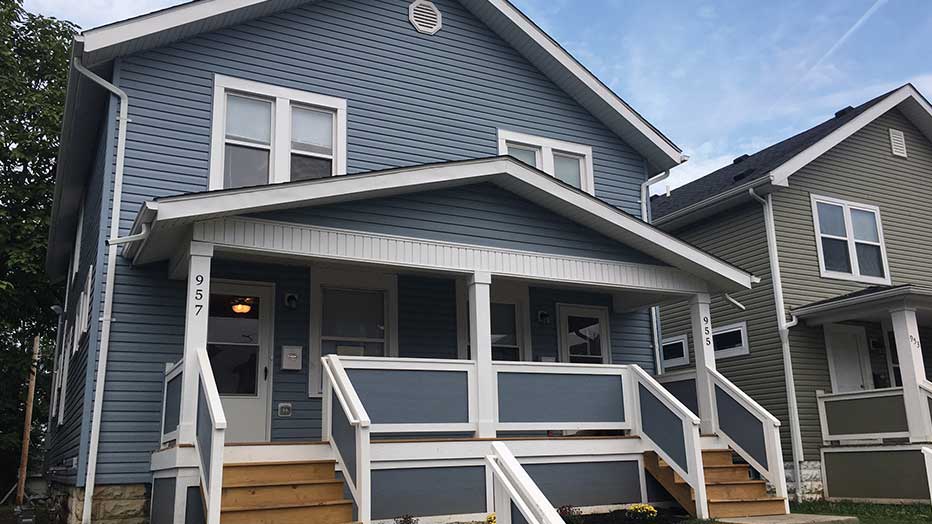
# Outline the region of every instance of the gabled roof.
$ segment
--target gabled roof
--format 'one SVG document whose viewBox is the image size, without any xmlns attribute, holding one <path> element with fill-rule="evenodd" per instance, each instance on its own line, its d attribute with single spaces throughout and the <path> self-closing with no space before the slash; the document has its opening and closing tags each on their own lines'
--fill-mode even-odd
<svg viewBox="0 0 932 524">
<path fill-rule="evenodd" d="M 494 184 L 628 246 L 708 282 L 713 289 L 725 291 L 748 289 L 755 280 L 753 276 L 654 227 L 596 198 L 510 157 L 494 157 L 484 159 L 442 163 L 312 180 L 190 194 L 162 198 L 145 204 L 138 213 L 131 234 L 137 234 L 149 229 L 148 238 L 127 243 L 123 255 L 144 264 L 171 257 L 189 226 L 196 222 L 219 217 L 250 214 L 274 210 L 310 207 L 481 183 Z"/>
<path fill-rule="evenodd" d="M 666 224 L 675 220 L 680 223 L 700 218 L 713 210 L 712 204 L 733 196 L 739 201 L 746 195 L 749 188 L 770 184 L 785 186 L 789 177 L 810 162 L 894 107 L 900 107 L 926 136 L 932 138 L 932 107 L 911 84 L 907 84 L 855 107 L 849 107 L 840 111 L 831 119 L 751 155 L 737 158 L 735 162 L 676 189 L 668 196 L 656 196 L 651 199 L 652 218 L 656 224 Z"/>
</svg>

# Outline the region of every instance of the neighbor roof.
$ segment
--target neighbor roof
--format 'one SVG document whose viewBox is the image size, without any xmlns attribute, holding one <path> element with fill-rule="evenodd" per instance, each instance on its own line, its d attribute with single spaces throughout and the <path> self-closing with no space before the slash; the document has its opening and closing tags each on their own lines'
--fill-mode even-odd
<svg viewBox="0 0 932 524">
<path fill-rule="evenodd" d="M 562 89 L 645 158 L 650 175 L 665 171 L 687 160 L 681 150 L 507 0 L 459 0 L 465 7 Z M 198 34 L 225 28 L 300 5 L 325 0 L 194 0 L 183 4 L 85 31 L 74 41 L 73 58 L 102 73 L 115 58 L 190 38 Z M 63 138 L 58 161 L 57 184 L 70 188 L 82 185 L 88 165 L 87 151 L 92 149 L 96 133 L 88 132 L 72 133 L 77 126 L 97 126 L 97 119 L 86 118 L 87 113 L 97 114 L 104 100 L 98 94 L 93 109 L 79 106 L 79 89 L 86 99 L 93 98 L 84 79 L 77 75 L 71 75 L 63 123 L 63 135 L 70 134 L 76 144 L 67 143 Z M 60 261 L 67 253 L 67 242 L 71 235 L 70 227 L 61 227 L 59 223 L 70 224 L 77 211 L 75 191 L 56 189 L 49 243 L 48 270 L 52 275 L 64 273 L 65 264 Z"/>
<path fill-rule="evenodd" d="M 834 117 L 818 125 L 751 155 L 736 158 L 733 163 L 672 191 L 669 196 L 656 196 L 651 199 L 652 218 L 659 224 L 669 223 L 673 220 L 685 220 L 688 215 L 699 218 L 719 209 L 711 205 L 734 196 L 737 200 L 747 196 L 747 190 L 760 185 L 771 184 L 785 186 L 789 177 L 810 162 L 894 107 L 899 107 L 910 120 L 928 137 L 932 140 L 932 107 L 911 84 L 907 84 L 855 107 L 848 107 L 837 112 Z"/>
</svg>

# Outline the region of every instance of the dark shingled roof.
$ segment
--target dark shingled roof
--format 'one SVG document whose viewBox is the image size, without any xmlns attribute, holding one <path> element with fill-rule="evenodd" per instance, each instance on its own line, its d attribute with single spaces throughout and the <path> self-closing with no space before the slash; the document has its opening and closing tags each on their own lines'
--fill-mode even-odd
<svg viewBox="0 0 932 524">
<path fill-rule="evenodd" d="M 669 197 L 662 195 L 652 197 L 651 204 L 652 218 L 655 220 L 724 192 L 764 177 L 799 153 L 813 145 L 885 98 L 896 90 L 892 90 L 854 108 L 846 108 L 840 111 L 831 119 L 751 155 L 744 155 L 735 159 L 736 163 L 733 163 L 672 191 Z"/>
</svg>

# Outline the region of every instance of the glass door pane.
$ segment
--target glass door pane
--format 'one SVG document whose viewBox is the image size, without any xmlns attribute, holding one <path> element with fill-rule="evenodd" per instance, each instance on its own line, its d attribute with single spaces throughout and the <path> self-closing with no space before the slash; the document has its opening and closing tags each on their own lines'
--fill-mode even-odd
<svg viewBox="0 0 932 524">
<path fill-rule="evenodd" d="M 605 316 L 598 308 L 591 308 L 579 306 L 571 306 L 561 311 L 561 341 L 566 361 L 573 363 L 602 364 L 605 356 L 603 345 L 606 327 Z"/>
<path fill-rule="evenodd" d="M 208 324 L 208 342 L 207 349 L 216 383 L 220 394 L 226 396 L 257 396 L 259 379 L 259 323 L 260 301 L 259 297 L 216 294 L 211 294 Z"/>
</svg>

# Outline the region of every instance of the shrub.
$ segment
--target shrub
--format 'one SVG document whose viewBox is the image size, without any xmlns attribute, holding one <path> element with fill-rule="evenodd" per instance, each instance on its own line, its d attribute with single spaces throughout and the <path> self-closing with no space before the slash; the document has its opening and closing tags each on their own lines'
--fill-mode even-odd
<svg viewBox="0 0 932 524">
<path fill-rule="evenodd" d="M 627 508 L 625 513 L 629 520 L 634 521 L 648 521 L 657 517 L 658 513 L 656 509 L 649 504 L 633 504 Z"/>
<path fill-rule="evenodd" d="M 411 515 L 403 515 L 395 518 L 394 519 L 395 524 L 418 524 L 419 520 L 415 517 Z"/>
<path fill-rule="evenodd" d="M 497 520 L 496 513 L 493 512 L 487 516 L 485 520 L 486 524 L 496 524 Z"/>
<path fill-rule="evenodd" d="M 565 505 L 558 508 L 557 511 L 561 518 L 568 524 L 581 524 L 583 519 L 581 512 L 577 507 L 570 505 Z"/>
</svg>

